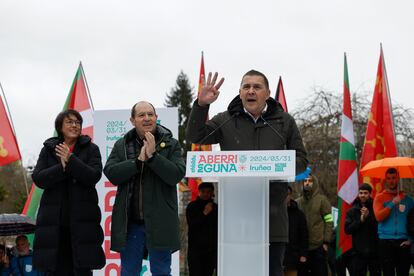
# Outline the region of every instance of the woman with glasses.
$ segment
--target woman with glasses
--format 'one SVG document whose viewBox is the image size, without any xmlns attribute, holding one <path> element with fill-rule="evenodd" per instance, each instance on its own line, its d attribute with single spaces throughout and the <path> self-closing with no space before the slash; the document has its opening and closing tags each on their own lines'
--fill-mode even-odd
<svg viewBox="0 0 414 276">
<path fill-rule="evenodd" d="M 34 243 L 34 255 L 33 259 L 34 267 L 40 271 L 46 272 L 50 275 L 92 275 L 92 269 L 101 269 L 105 264 L 105 257 L 101 245 L 103 241 L 103 232 L 100 224 L 101 214 L 98 204 L 98 198 L 95 186 L 101 177 L 102 171 L 101 155 L 97 146 L 92 143 L 89 136 L 81 135 L 83 117 L 76 111 L 71 109 L 62 112 L 56 117 L 55 126 L 57 137 L 50 138 L 45 141 L 32 176 L 33 180 L 38 187 L 44 190 L 38 211 Z"/>
</svg>

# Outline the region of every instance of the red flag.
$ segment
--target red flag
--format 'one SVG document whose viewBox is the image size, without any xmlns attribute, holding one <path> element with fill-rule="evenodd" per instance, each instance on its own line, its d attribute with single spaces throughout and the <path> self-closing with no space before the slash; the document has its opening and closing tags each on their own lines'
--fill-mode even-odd
<svg viewBox="0 0 414 276">
<path fill-rule="evenodd" d="M 63 110 L 74 109 L 78 111 L 81 115 L 83 119 L 82 130 L 82 134 L 88 135 L 93 139 L 93 108 L 92 104 L 87 87 L 86 79 L 85 78 L 83 68 L 81 63 L 80 63 L 67 98 L 64 105 Z M 25 204 L 22 214 L 28 215 L 30 217 L 35 218 L 43 190 L 42 190 L 34 185 L 33 184 L 28 198 Z"/>
<path fill-rule="evenodd" d="M 287 104 L 285 95 L 282 80 L 280 75 L 275 97 L 276 101 L 278 101 L 282 106 L 285 112 L 288 112 Z"/>
<path fill-rule="evenodd" d="M 0 155 L 0 166 L 3 166 L 19 160 L 21 160 L 21 156 L 11 123 L 10 122 L 8 114 L 6 110 L 5 105 L 1 96 L 0 97 Z"/>
<path fill-rule="evenodd" d="M 383 53 L 381 45 L 380 57 L 378 66 L 376 82 L 374 92 L 371 109 L 368 118 L 368 122 L 362 154 L 360 168 L 361 168 L 371 161 L 381 159 L 385 157 L 393 157 L 397 156 L 397 151 L 391 102 L 391 101 Z M 378 179 L 366 177 L 359 176 L 363 183 L 370 183 L 373 187 L 373 195 L 379 192 L 383 189 L 382 184 Z"/>
<path fill-rule="evenodd" d="M 203 181 L 199 178 L 189 178 L 188 181 L 188 186 L 192 193 L 192 200 L 196 199 L 198 195 L 198 185 Z M 205 78 L 205 73 L 204 62 L 203 53 L 202 51 L 201 62 L 199 78 L 198 91 L 197 96 L 200 92 L 202 88 L 203 82 Z M 211 145 L 204 145 L 192 144 L 192 151 L 211 151 Z"/>
<path fill-rule="evenodd" d="M 336 229 L 337 234 L 336 239 L 337 244 L 336 249 L 336 256 L 338 257 L 347 251 L 352 248 L 352 236 L 346 234 L 344 228 L 347 211 L 352 207 L 352 203 L 358 194 L 358 176 L 356 158 L 352 113 L 347 64 L 346 55 L 344 58 L 344 84 L 343 109 L 341 129 L 340 148 L 338 167 L 338 225 Z"/>
</svg>

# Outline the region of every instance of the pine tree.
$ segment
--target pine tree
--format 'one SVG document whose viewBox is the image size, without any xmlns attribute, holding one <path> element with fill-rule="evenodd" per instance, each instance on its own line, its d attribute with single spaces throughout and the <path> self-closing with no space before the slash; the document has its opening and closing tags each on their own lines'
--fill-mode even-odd
<svg viewBox="0 0 414 276">
<path fill-rule="evenodd" d="M 189 82 L 187 75 L 182 71 L 181 71 L 176 80 L 175 87 L 170 90 L 170 93 L 167 93 L 165 103 L 165 107 L 178 107 L 179 119 L 179 140 L 184 150 L 184 156 L 186 156 L 187 151 L 191 150 L 191 143 L 187 143 L 185 136 L 185 131 L 191 110 L 193 98 L 192 88 Z"/>
</svg>

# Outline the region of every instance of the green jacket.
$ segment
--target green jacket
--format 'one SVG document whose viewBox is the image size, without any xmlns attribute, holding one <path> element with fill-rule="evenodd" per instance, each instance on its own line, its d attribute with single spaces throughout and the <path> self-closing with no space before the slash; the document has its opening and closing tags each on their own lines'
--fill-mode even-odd
<svg viewBox="0 0 414 276">
<path fill-rule="evenodd" d="M 313 178 L 314 182 L 311 190 L 309 194 L 304 193 L 304 194 L 296 200 L 298 204 L 299 209 L 304 212 L 307 222 L 308 229 L 309 235 L 309 250 L 313 250 L 321 247 L 324 243 L 326 244 L 330 243 L 332 237 L 333 229 L 333 219 L 331 211 L 331 205 L 328 200 L 325 196 L 319 193 L 319 187 L 317 179 L 314 175 Z"/>
<path fill-rule="evenodd" d="M 125 248 L 127 234 L 129 205 L 131 199 L 134 182 L 136 177 L 142 177 L 143 184 L 142 199 L 146 241 L 146 247 L 150 250 L 168 250 L 175 251 L 179 249 L 179 228 L 177 194 L 177 184 L 183 177 L 185 173 L 185 163 L 181 156 L 182 150 L 178 141 L 172 137 L 171 131 L 158 124 L 156 132 L 156 152 L 153 158 L 143 163 L 134 158 L 127 158 L 128 144 L 137 137 L 135 129 L 130 130 L 125 136 L 116 142 L 104 168 L 104 173 L 112 184 L 118 187 L 112 214 L 111 233 L 111 250 L 118 252 Z"/>
</svg>

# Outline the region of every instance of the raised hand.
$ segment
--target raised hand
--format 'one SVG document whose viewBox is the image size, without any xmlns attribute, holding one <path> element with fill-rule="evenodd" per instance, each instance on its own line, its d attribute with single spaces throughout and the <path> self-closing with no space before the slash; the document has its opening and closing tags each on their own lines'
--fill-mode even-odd
<svg viewBox="0 0 414 276">
<path fill-rule="evenodd" d="M 201 106 L 205 106 L 215 102 L 219 95 L 219 90 L 224 81 L 224 78 L 221 78 L 217 84 L 216 83 L 218 75 L 217 71 L 212 78 L 212 74 L 210 71 L 206 82 L 205 77 L 202 81 L 202 88 L 198 97 L 198 104 Z"/>
</svg>

